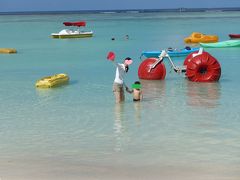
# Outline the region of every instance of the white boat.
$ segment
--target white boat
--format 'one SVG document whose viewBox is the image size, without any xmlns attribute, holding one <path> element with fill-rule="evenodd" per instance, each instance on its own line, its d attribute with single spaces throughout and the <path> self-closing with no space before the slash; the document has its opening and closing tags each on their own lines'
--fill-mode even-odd
<svg viewBox="0 0 240 180">
<path fill-rule="evenodd" d="M 86 26 L 86 22 L 83 21 L 79 22 L 64 22 L 63 24 L 66 26 L 75 26 L 79 28 L 76 30 L 66 29 L 61 30 L 59 33 L 53 33 L 51 34 L 52 38 L 79 38 L 92 37 L 93 35 L 93 31 L 82 31 L 79 29 L 81 26 Z"/>
</svg>

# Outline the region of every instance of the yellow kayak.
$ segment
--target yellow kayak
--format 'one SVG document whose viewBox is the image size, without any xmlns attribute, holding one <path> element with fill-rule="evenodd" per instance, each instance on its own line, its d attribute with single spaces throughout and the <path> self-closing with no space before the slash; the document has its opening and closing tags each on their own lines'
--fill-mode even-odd
<svg viewBox="0 0 240 180">
<path fill-rule="evenodd" d="M 8 54 L 12 53 L 16 53 L 17 52 L 16 49 L 12 48 L 0 48 L 0 53 Z"/>
<path fill-rule="evenodd" d="M 41 88 L 49 88 L 62 85 L 68 83 L 69 79 L 68 75 L 66 74 L 54 74 L 56 75 L 44 77 L 40 79 L 36 82 L 35 86 Z"/>
</svg>

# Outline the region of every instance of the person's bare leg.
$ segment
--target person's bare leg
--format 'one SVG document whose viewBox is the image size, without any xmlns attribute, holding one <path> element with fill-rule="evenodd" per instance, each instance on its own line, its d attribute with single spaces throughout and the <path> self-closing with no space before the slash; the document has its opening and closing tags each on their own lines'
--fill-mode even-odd
<svg viewBox="0 0 240 180">
<path fill-rule="evenodd" d="M 124 101 L 125 99 L 124 91 L 123 91 L 119 93 L 121 94 L 120 95 L 121 101 Z"/>
<path fill-rule="evenodd" d="M 115 98 L 116 103 L 120 103 L 122 99 L 121 96 L 121 92 L 114 92 Z"/>
</svg>

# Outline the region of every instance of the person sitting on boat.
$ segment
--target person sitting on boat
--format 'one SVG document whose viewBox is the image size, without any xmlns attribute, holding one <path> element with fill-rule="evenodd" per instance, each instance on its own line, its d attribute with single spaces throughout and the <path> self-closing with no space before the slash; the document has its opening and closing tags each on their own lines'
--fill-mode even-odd
<svg viewBox="0 0 240 180">
<path fill-rule="evenodd" d="M 187 50 L 191 50 L 191 47 L 187 46 L 184 48 Z"/>
</svg>

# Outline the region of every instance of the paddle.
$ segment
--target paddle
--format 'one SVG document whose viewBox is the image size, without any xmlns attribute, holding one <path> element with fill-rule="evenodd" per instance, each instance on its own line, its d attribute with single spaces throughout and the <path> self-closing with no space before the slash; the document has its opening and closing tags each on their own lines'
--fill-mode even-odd
<svg viewBox="0 0 240 180">
<path fill-rule="evenodd" d="M 113 52 L 109 52 L 107 56 L 107 59 L 111 61 L 114 61 L 115 57 L 115 53 Z"/>
</svg>

